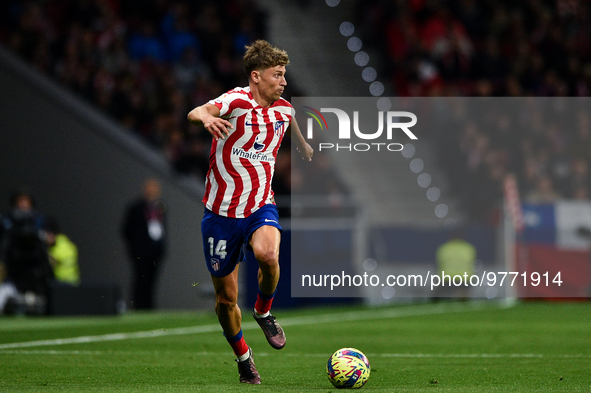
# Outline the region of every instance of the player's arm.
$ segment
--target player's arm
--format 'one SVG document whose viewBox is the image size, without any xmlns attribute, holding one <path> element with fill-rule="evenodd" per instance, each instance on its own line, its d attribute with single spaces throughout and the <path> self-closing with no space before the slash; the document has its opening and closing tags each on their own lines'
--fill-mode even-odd
<svg viewBox="0 0 591 393">
<path fill-rule="evenodd" d="M 233 128 L 232 124 L 227 120 L 220 118 L 220 111 L 217 106 L 207 103 L 194 109 L 187 115 L 187 119 L 194 124 L 203 125 L 204 127 L 212 136 L 216 141 L 220 138 L 224 139 L 230 133 L 229 129 Z"/>
<path fill-rule="evenodd" d="M 294 116 L 287 130 L 287 134 L 295 141 L 297 149 L 302 157 L 301 158 L 311 162 L 314 151 L 313 148 L 309 145 L 305 139 L 304 139 L 296 120 Z"/>
</svg>

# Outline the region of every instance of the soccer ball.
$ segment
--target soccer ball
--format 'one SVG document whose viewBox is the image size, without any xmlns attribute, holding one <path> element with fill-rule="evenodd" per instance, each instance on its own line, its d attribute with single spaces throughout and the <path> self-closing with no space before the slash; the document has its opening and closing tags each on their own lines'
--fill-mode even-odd
<svg viewBox="0 0 591 393">
<path fill-rule="evenodd" d="M 336 351 L 329 359 L 327 365 L 327 370 L 328 378 L 333 385 L 338 388 L 360 388 L 366 383 L 370 373 L 370 365 L 366 356 L 360 351 L 354 348 L 343 348 Z"/>
</svg>

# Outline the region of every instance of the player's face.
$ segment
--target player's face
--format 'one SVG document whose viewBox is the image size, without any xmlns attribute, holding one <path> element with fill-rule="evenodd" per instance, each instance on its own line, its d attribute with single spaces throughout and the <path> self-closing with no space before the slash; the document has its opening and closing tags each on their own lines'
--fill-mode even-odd
<svg viewBox="0 0 591 393">
<path fill-rule="evenodd" d="M 270 103 L 277 101 L 281 96 L 287 84 L 285 77 L 285 73 L 286 71 L 285 66 L 275 66 L 264 70 L 259 73 L 260 77 L 258 87 L 261 97 Z"/>
</svg>

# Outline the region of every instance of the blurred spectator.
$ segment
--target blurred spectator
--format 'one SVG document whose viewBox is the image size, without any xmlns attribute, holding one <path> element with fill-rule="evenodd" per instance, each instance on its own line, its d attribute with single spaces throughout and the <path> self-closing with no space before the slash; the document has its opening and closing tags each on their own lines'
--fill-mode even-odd
<svg viewBox="0 0 591 393">
<path fill-rule="evenodd" d="M 591 174 L 589 171 L 589 161 L 581 157 L 577 157 L 572 160 L 570 175 L 568 178 L 567 189 L 568 193 L 568 197 L 579 199 L 581 199 L 583 195 L 588 195 L 591 184 Z"/>
<path fill-rule="evenodd" d="M 470 284 L 468 278 L 474 274 L 474 267 L 476 259 L 476 249 L 472 244 L 465 240 L 464 234 L 461 230 L 457 229 L 450 234 L 449 240 L 438 247 L 436 251 L 436 262 L 442 281 L 435 294 L 436 298 L 443 297 L 459 297 L 463 299 L 468 298 Z M 459 276 L 462 278 L 453 280 L 455 276 Z"/>
<path fill-rule="evenodd" d="M 556 202 L 560 197 L 560 196 L 554 189 L 552 181 L 549 177 L 543 177 L 537 180 L 536 188 L 526 195 L 525 200 L 526 202 L 534 204 L 548 204 Z"/>
<path fill-rule="evenodd" d="M 80 284 L 80 276 L 78 264 L 78 251 L 77 247 L 60 229 L 56 219 L 52 217 L 46 219 L 45 228 L 45 237 L 48 248 L 49 257 L 49 261 L 53 270 L 54 276 L 58 282 L 70 284 L 76 286 Z"/>
<path fill-rule="evenodd" d="M 161 186 L 159 181 L 155 179 L 148 179 L 144 185 L 142 197 L 130 204 L 126 209 L 122 229 L 122 235 L 127 247 L 134 276 L 132 290 L 132 306 L 136 309 L 154 309 L 155 292 L 157 277 L 166 248 L 166 234 L 165 223 L 166 207 L 161 200 Z"/>
<path fill-rule="evenodd" d="M 48 286 L 53 277 L 53 273 L 50 265 L 45 243 L 41 233 L 44 223 L 43 216 L 35 210 L 35 202 L 31 194 L 26 191 L 17 191 L 11 197 L 11 210 L 4 218 L 2 224 L 2 238 L 0 244 L 0 258 L 5 266 L 6 281 L 13 284 L 19 294 L 28 294 L 31 303 L 38 305 L 43 308 L 47 300 Z"/>
</svg>

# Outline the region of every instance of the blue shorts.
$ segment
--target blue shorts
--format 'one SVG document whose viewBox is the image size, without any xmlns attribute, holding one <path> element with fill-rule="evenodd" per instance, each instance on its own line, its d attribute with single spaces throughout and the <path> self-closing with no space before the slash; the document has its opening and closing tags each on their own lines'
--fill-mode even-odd
<svg viewBox="0 0 591 393">
<path fill-rule="evenodd" d="M 231 218 L 218 215 L 205 208 L 204 216 L 201 225 L 205 258 L 207 267 L 212 275 L 216 277 L 224 277 L 233 272 L 237 264 L 245 260 L 245 250 L 250 240 L 251 235 L 259 228 L 266 225 L 275 227 L 282 231 L 279 221 L 277 206 L 268 203 L 246 218 Z"/>
</svg>

